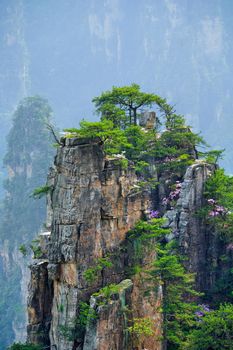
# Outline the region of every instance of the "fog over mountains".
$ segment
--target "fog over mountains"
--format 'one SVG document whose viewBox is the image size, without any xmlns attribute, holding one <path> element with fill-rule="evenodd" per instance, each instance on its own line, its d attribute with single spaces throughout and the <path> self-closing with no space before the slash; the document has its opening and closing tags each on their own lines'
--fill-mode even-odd
<svg viewBox="0 0 233 350">
<path fill-rule="evenodd" d="M 47 97 L 54 110 L 54 118 L 59 127 L 75 127 L 82 118 L 94 119 L 92 98 L 113 85 L 119 86 L 134 83 L 140 84 L 143 90 L 156 93 L 168 98 L 169 102 L 176 105 L 177 111 L 187 116 L 189 123 L 202 132 L 210 144 L 216 148 L 226 148 L 226 158 L 224 165 L 228 172 L 233 172 L 232 131 L 233 63 L 233 25 L 232 21 L 233 5 L 232 0 L 64 0 L 0 0 L 0 47 L 1 53 L 0 78 L 0 115 L 2 135 L 5 136 L 11 124 L 11 114 L 20 99 L 25 96 L 38 94 Z M 4 154 L 4 144 L 1 145 L 1 154 Z"/>
</svg>

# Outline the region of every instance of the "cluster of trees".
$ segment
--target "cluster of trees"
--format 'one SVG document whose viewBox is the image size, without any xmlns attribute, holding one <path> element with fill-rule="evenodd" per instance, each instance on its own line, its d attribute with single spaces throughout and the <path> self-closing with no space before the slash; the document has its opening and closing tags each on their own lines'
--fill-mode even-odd
<svg viewBox="0 0 233 350">
<path fill-rule="evenodd" d="M 222 155 L 223 150 L 200 151 L 200 148 L 208 146 L 199 135 L 192 132 L 190 127 L 186 126 L 184 117 L 176 112 L 173 106 L 169 105 L 166 100 L 155 94 L 149 94 L 141 92 L 137 84 L 125 87 L 114 87 L 110 90 L 93 99 L 97 111 L 101 116 L 101 121 L 90 124 L 84 121 L 80 124 L 80 129 L 75 130 L 73 135 L 70 129 L 71 135 L 85 136 L 92 127 L 96 130 L 96 134 L 92 132 L 88 136 L 94 135 L 100 137 L 104 141 L 106 154 L 123 153 L 128 160 L 132 160 L 141 174 L 145 175 L 145 170 L 151 159 L 156 162 L 158 169 L 169 169 L 176 172 L 180 169 L 184 169 L 198 157 L 215 164 Z M 164 292 L 163 306 L 164 324 L 164 336 L 168 349 L 225 349 L 232 349 L 231 338 L 233 323 L 233 306 L 229 302 L 232 298 L 232 283 L 227 283 L 228 304 L 216 303 L 215 310 L 209 310 L 204 312 L 201 319 L 197 315 L 201 306 L 194 302 L 202 297 L 193 289 L 194 276 L 186 272 L 183 266 L 181 258 L 174 244 L 162 244 L 157 241 L 157 254 L 158 258 L 154 264 L 154 268 L 150 272 L 153 278 L 163 284 Z M 213 198 L 218 204 L 218 208 L 226 208 L 227 216 L 220 215 L 214 218 L 215 229 L 224 235 L 230 249 L 233 249 L 232 238 L 232 192 L 232 178 L 224 174 L 223 170 L 216 170 L 215 175 L 208 180 L 206 187 L 206 198 Z M 138 125 L 141 113 L 148 107 L 156 107 L 157 115 L 156 128 L 151 130 L 145 130 Z M 150 223 L 144 223 L 141 227 L 147 236 L 152 230 Z M 98 128 L 106 125 L 106 129 L 99 133 Z M 165 130 L 160 134 L 160 128 L 163 123 Z M 138 224 L 135 231 L 140 231 Z M 219 330 L 218 323 L 223 327 Z M 113 134 L 117 135 L 116 140 Z M 109 145 L 114 145 L 113 149 Z"/>
<path fill-rule="evenodd" d="M 228 302 L 216 305 L 215 309 L 205 304 L 200 304 L 203 294 L 196 291 L 194 287 L 195 278 L 194 274 L 188 273 L 183 266 L 183 258 L 179 253 L 179 248 L 175 239 L 168 243 L 164 238 L 170 230 L 163 228 L 165 222 L 160 218 L 153 218 L 146 221 L 140 221 L 129 234 L 128 239 L 133 240 L 137 250 L 137 254 L 135 258 L 136 267 L 133 273 L 144 274 L 144 278 L 151 281 L 150 289 L 154 290 L 154 287 L 162 285 L 163 289 L 163 297 L 161 310 L 163 314 L 163 337 L 164 347 L 169 350 L 212 350 L 233 349 L 232 343 L 233 321 L 233 304 Z M 148 248 L 156 251 L 157 257 L 152 266 L 140 267 L 140 262 L 143 255 L 148 252 Z M 146 335 L 153 337 L 153 322 L 150 327 L 151 334 Z M 147 331 L 148 327 L 142 330 Z"/>
<path fill-rule="evenodd" d="M 148 163 L 152 158 L 158 161 L 158 167 L 172 168 L 177 167 L 183 168 L 191 163 L 197 156 L 196 147 L 206 144 L 200 135 L 196 134 L 191 131 L 190 127 L 186 126 L 184 117 L 176 112 L 173 106 L 169 105 L 166 100 L 155 94 L 141 92 L 139 85 L 133 84 L 131 86 L 119 87 L 113 87 L 111 91 L 103 92 L 100 96 L 93 99 L 97 112 L 101 117 L 99 122 L 90 122 L 83 120 L 80 124 L 80 128 L 76 128 L 64 129 L 67 133 L 66 137 L 100 137 L 104 144 L 104 149 L 107 155 L 123 154 L 126 159 L 133 161 L 137 168 L 148 166 Z M 139 125 L 139 120 L 144 110 L 151 107 L 155 108 L 157 112 L 155 127 L 147 130 Z M 166 129 L 160 134 L 160 129 L 163 124 Z M 142 172 L 145 173 L 145 168 Z"/>
</svg>

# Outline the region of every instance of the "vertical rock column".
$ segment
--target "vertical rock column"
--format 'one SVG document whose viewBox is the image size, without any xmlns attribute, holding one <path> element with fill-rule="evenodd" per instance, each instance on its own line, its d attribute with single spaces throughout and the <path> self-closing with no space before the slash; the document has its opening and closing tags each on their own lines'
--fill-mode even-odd
<svg viewBox="0 0 233 350">
<path fill-rule="evenodd" d="M 181 254 L 187 257 L 187 259 L 185 263 L 188 270 L 196 274 L 196 285 L 199 290 L 204 291 L 211 287 L 216 276 L 213 276 L 210 267 L 212 260 L 217 258 L 218 253 L 217 248 L 220 244 L 216 235 L 213 231 L 213 227 L 208 226 L 200 214 L 200 209 L 205 205 L 204 198 L 204 191 L 205 183 L 208 178 L 213 172 L 215 167 L 209 164 L 198 161 L 196 163 L 187 168 L 181 188 L 180 196 L 174 209 L 167 212 L 168 224 L 172 230 L 171 238 L 178 236 Z"/>
<path fill-rule="evenodd" d="M 89 302 L 90 296 L 104 286 L 113 283 L 119 283 L 125 279 L 125 270 L 124 261 L 122 261 L 107 274 L 101 272 L 94 284 L 89 285 L 83 277 L 83 273 L 89 268 L 95 266 L 97 259 L 117 250 L 126 237 L 126 233 L 133 227 L 150 205 L 150 194 L 141 190 L 137 185 L 137 178 L 132 168 L 122 169 L 118 159 L 105 159 L 100 139 L 65 139 L 64 144 L 58 151 L 55 161 L 54 186 L 52 192 L 52 222 L 48 258 L 41 269 L 46 269 L 47 275 L 43 281 L 45 274 L 38 274 L 38 279 L 42 278 L 41 284 L 52 285 L 52 299 L 49 313 L 46 317 L 51 320 L 49 333 L 50 345 L 56 345 L 58 350 L 65 350 L 82 349 L 83 337 L 72 334 L 72 328 L 78 316 L 78 309 L 80 301 Z M 34 341 L 31 331 L 32 323 L 43 328 L 43 323 L 37 316 L 37 307 L 31 305 L 30 300 L 41 300 L 44 288 L 32 288 L 29 301 L 29 327 L 28 339 Z M 121 336 L 116 334 L 116 339 L 122 342 Z M 122 327 L 119 327 L 119 334 L 122 334 Z M 100 341 L 98 349 L 103 349 Z M 117 344 L 113 349 L 120 349 Z M 47 328 L 43 330 L 48 333 Z"/>
</svg>

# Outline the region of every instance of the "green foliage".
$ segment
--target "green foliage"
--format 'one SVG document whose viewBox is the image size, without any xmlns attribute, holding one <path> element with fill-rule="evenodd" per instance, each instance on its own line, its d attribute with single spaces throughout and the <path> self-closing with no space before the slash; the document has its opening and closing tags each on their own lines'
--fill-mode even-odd
<svg viewBox="0 0 233 350">
<path fill-rule="evenodd" d="M 61 303 L 58 307 L 58 311 L 61 313 L 65 312 L 64 311 L 64 305 L 62 304 Z"/>
<path fill-rule="evenodd" d="M 90 308 L 89 304 L 85 302 L 80 302 L 79 305 L 79 312 L 78 317 L 77 317 L 68 325 L 61 325 L 60 328 L 60 332 L 67 340 L 72 341 L 80 337 L 81 336 L 82 337 L 85 331 L 87 324 L 92 321 L 96 319 L 97 317 L 96 311 L 94 309 Z"/>
<path fill-rule="evenodd" d="M 93 294 L 93 295 L 97 297 L 101 297 L 105 300 L 102 301 L 105 303 L 109 302 L 109 301 L 112 296 L 113 295 L 119 293 L 121 287 L 119 286 L 121 285 L 114 284 L 110 284 L 102 288 L 97 292 Z"/>
<path fill-rule="evenodd" d="M 143 339 L 154 336 L 153 321 L 153 320 L 147 317 L 143 317 L 145 318 L 134 318 L 132 321 L 132 326 L 127 327 L 128 332 L 131 334 L 133 340 L 133 344 L 138 345 L 140 340 L 143 341 Z"/>
<path fill-rule="evenodd" d="M 177 170 L 184 172 L 187 166 L 193 163 L 197 156 L 196 147 L 205 145 L 205 143 L 200 135 L 193 133 L 190 128 L 185 125 L 185 120 L 183 116 L 177 114 L 172 106 L 168 104 L 166 100 L 155 94 L 148 94 L 140 91 L 140 87 L 133 83 L 131 86 L 117 87 L 113 87 L 111 91 L 103 92 L 100 96 L 93 99 L 98 113 L 101 114 L 101 122 L 93 122 L 81 121 L 79 129 L 64 129 L 67 133 L 67 137 L 85 137 L 100 138 L 104 145 L 104 149 L 107 155 L 124 154 L 127 160 L 133 161 L 138 175 L 143 175 L 147 182 L 149 175 L 149 165 L 152 161 L 157 164 L 157 168 L 162 171 L 165 169 L 172 171 Z M 144 108 L 153 105 L 158 108 L 161 117 L 157 119 L 157 124 L 162 124 L 160 119 L 164 119 L 166 129 L 160 136 L 157 130 L 146 130 L 137 124 L 140 113 Z M 122 160 L 122 167 L 126 168 L 126 161 Z"/>
<path fill-rule="evenodd" d="M 198 154 L 199 158 L 204 159 L 207 163 L 212 164 L 217 164 L 220 159 L 223 159 L 223 154 L 225 150 L 209 150 L 211 151 L 204 152 L 198 151 Z"/>
<path fill-rule="evenodd" d="M 174 106 L 169 105 L 166 100 L 167 99 L 159 98 L 157 99 L 156 103 L 163 117 L 165 117 L 165 125 L 167 130 L 174 130 L 179 128 L 180 129 L 184 127 L 185 127 L 185 119 L 183 115 L 180 115 L 176 114 L 176 112 L 174 108 Z"/>
<path fill-rule="evenodd" d="M 211 228 L 213 233 L 218 240 L 218 247 L 223 250 L 223 255 L 220 257 L 217 265 L 213 263 L 211 267 L 219 277 L 214 285 L 209 292 L 208 297 L 216 307 L 219 303 L 224 301 L 231 302 L 233 301 L 233 284 L 232 279 L 233 271 L 231 268 L 231 264 L 233 245 L 233 177 L 225 174 L 224 170 L 217 168 L 211 176 L 206 181 L 204 194 L 206 199 L 206 204 L 199 213 L 205 221 L 207 225 Z"/>
<path fill-rule="evenodd" d="M 144 220 L 139 221 L 131 231 L 129 231 L 128 235 L 128 239 L 138 239 L 142 241 L 144 241 L 153 238 L 157 238 L 157 239 L 162 237 L 170 232 L 170 230 L 162 227 L 165 221 L 163 218 L 157 219 L 155 218 L 148 221 L 142 221 Z"/>
<path fill-rule="evenodd" d="M 127 139 L 128 143 L 124 149 L 125 153 L 125 156 L 129 159 L 134 161 L 138 161 L 141 157 L 147 146 L 148 140 L 149 137 L 141 127 L 136 125 L 132 125 L 125 129 L 125 133 L 124 133 Z"/>
<path fill-rule="evenodd" d="M 78 317 L 75 318 L 67 324 L 65 325 L 60 325 L 59 330 L 60 334 L 65 338 L 70 341 L 72 341 L 78 338 L 83 335 L 85 330 L 88 323 L 96 319 L 97 318 L 97 314 L 95 310 L 91 308 L 89 304 L 85 302 L 80 302 L 79 305 L 79 310 Z"/>
<path fill-rule="evenodd" d="M 225 301 L 233 303 L 233 269 L 228 267 L 228 268 L 222 271 L 221 276 L 216 282 L 213 288 L 209 291 L 209 295 L 207 295 L 214 305 L 218 306 L 221 302 Z M 229 254 L 225 256 L 225 263 L 228 263 L 230 259 Z M 222 261 L 223 257 L 221 257 Z"/>
<path fill-rule="evenodd" d="M 114 127 L 116 127 L 123 130 L 127 122 L 127 117 L 125 111 L 118 107 L 110 103 L 106 103 L 99 107 L 98 112 L 99 113 L 101 113 L 101 121 L 108 120 L 109 120 L 113 123 Z"/>
<path fill-rule="evenodd" d="M 116 107 L 119 114 L 120 110 L 125 112 L 125 115 L 122 114 L 120 120 L 121 125 L 123 120 L 123 128 L 131 124 L 137 125 L 138 111 L 146 107 L 150 107 L 160 98 L 153 94 L 145 93 L 140 91 L 140 86 L 136 84 L 132 84 L 131 86 L 115 87 L 114 85 L 111 91 L 103 92 L 100 96 L 93 99 L 97 112 L 102 114 L 102 118 L 113 120 L 112 112 Z M 115 125 L 120 124 L 115 122 Z M 127 116 L 127 119 L 124 117 Z"/>
<path fill-rule="evenodd" d="M 163 303 L 162 308 L 164 323 L 163 325 L 164 329 L 164 339 L 166 340 L 168 349 L 182 349 L 183 344 L 190 330 L 196 325 L 195 312 L 197 309 L 197 305 L 192 300 L 201 295 L 193 289 L 194 279 L 194 275 L 186 272 L 181 258 L 176 252 L 173 241 L 165 245 L 157 244 L 157 259 L 154 263 L 153 268 L 150 272 L 151 276 L 155 279 L 155 282 L 163 286 Z"/>
<path fill-rule="evenodd" d="M 205 197 L 208 199 L 212 198 L 216 200 L 218 204 L 223 206 L 230 210 L 233 210 L 233 177 L 225 174 L 224 169 L 216 169 L 213 175 L 209 177 L 205 185 Z"/>
<path fill-rule="evenodd" d="M 123 147 L 130 147 L 125 136 L 123 131 L 117 128 L 115 128 L 113 122 L 109 120 L 104 120 L 100 122 L 88 122 L 84 120 L 80 122 L 80 129 L 70 128 L 72 129 L 64 129 L 65 132 L 67 132 L 67 137 L 77 137 L 100 138 L 104 144 L 105 152 L 110 155 L 115 154 L 121 153 Z"/>
<path fill-rule="evenodd" d="M 80 302 L 79 305 L 79 316 L 76 322 L 80 327 L 85 328 L 89 321 L 92 320 L 96 319 L 97 317 L 96 311 L 94 309 L 90 308 L 89 304 L 88 304 L 84 302 Z"/>
<path fill-rule="evenodd" d="M 205 185 L 205 190 L 204 194 L 207 201 L 206 205 L 202 209 L 201 214 L 208 224 L 211 224 L 214 228 L 215 232 L 227 243 L 233 242 L 233 181 L 233 177 L 225 174 L 224 169 L 216 169 L 213 175 L 208 178 Z M 219 215 L 218 208 L 222 209 L 222 211 Z M 214 201 L 214 204 L 210 205 L 212 204 L 208 201 Z"/>
<path fill-rule="evenodd" d="M 121 165 L 119 166 L 123 169 L 127 169 L 128 167 L 129 162 L 126 158 L 122 157 L 122 158 L 117 159 L 115 163 Z"/>
<path fill-rule="evenodd" d="M 34 254 L 34 259 L 39 259 L 41 257 L 42 253 L 39 243 L 39 240 L 38 239 L 34 239 L 30 245 L 30 247 Z"/>
<path fill-rule="evenodd" d="M 42 198 L 42 197 L 47 195 L 51 190 L 51 186 L 45 185 L 40 187 L 35 188 L 32 194 L 32 196 L 34 199 L 38 199 Z"/>
<path fill-rule="evenodd" d="M 129 232 L 128 239 L 133 240 L 135 246 L 134 251 L 134 256 L 135 264 L 130 272 L 144 274 L 144 279 L 146 273 L 149 289 L 154 290 L 160 286 L 163 288 L 163 297 L 161 311 L 163 314 L 163 337 L 168 349 L 176 349 L 183 350 L 183 345 L 191 329 L 196 327 L 196 319 L 195 312 L 198 308 L 195 300 L 201 295 L 193 289 L 194 281 L 194 275 L 186 272 L 183 263 L 182 257 L 178 255 L 176 242 L 165 243 L 164 236 L 170 232 L 170 229 L 163 228 L 164 223 L 164 219 L 153 218 L 148 221 L 141 221 L 136 225 L 134 229 Z M 150 267 L 143 268 L 140 264 L 141 258 L 148 253 L 148 248 L 156 251 L 157 258 Z"/>
<path fill-rule="evenodd" d="M 19 248 L 19 250 L 22 254 L 23 256 L 27 256 L 28 252 L 27 247 L 23 244 L 21 244 Z"/>
<path fill-rule="evenodd" d="M 140 264 L 145 254 L 149 254 L 150 252 L 155 250 L 155 245 L 156 241 L 163 238 L 166 234 L 171 231 L 162 227 L 164 223 L 164 219 L 152 219 L 148 221 L 141 220 L 137 223 L 134 228 L 128 232 L 127 237 L 128 242 L 132 245 L 133 254 L 131 258 L 134 266 L 129 268 L 129 276 L 140 271 Z"/>
<path fill-rule="evenodd" d="M 197 329 L 194 329 L 188 337 L 187 341 L 185 345 L 184 349 L 191 350 L 211 350 L 209 349 L 218 350 L 227 349 L 232 350 L 233 348 L 232 338 L 233 330 L 233 304 L 225 304 L 220 306 L 218 310 L 211 311 L 205 315 L 202 319 L 198 324 Z"/>
<path fill-rule="evenodd" d="M 39 244 L 40 243 L 39 239 L 33 239 L 31 243 L 32 244 L 27 245 L 23 244 L 20 245 L 19 250 L 25 258 L 29 254 L 30 250 L 33 252 L 34 256 L 33 258 L 35 259 L 39 259 L 41 257 L 42 253 L 41 248 Z"/>
<path fill-rule="evenodd" d="M 113 265 L 109 258 L 110 257 L 102 257 L 97 259 L 94 266 L 86 270 L 83 275 L 85 279 L 88 283 L 92 283 L 96 281 L 98 277 L 99 272 L 107 268 L 111 268 Z"/>
<path fill-rule="evenodd" d="M 43 350 L 43 347 L 39 345 L 31 344 L 27 343 L 25 344 L 19 343 L 15 343 L 13 344 L 8 348 L 6 349 L 11 350 Z"/>
<path fill-rule="evenodd" d="M 177 168 L 186 169 L 187 166 L 191 164 L 196 157 L 196 153 L 195 148 L 204 142 L 199 135 L 192 133 L 191 130 L 186 127 L 181 129 L 168 130 L 162 133 L 160 137 L 148 148 L 148 154 L 154 157 L 159 162 L 158 166 L 162 169 L 165 168 L 173 170 Z"/>
<path fill-rule="evenodd" d="M 149 163 L 143 160 L 139 160 L 138 162 L 137 160 L 135 167 L 135 171 L 140 174 L 145 173 L 145 172 L 149 165 Z"/>
</svg>

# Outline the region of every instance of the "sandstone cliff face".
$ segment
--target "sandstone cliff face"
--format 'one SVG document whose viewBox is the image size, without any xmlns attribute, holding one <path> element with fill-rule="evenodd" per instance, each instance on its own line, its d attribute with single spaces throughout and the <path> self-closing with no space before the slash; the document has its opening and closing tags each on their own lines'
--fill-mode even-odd
<svg viewBox="0 0 233 350">
<path fill-rule="evenodd" d="M 52 217 L 51 226 L 51 235 L 47 244 L 42 244 L 44 253 L 41 259 L 34 264 L 31 269 L 31 281 L 30 286 L 28 340 L 34 342 L 41 342 L 47 345 L 56 345 L 58 350 L 89 349 L 103 350 L 108 349 L 133 349 L 126 331 L 127 313 L 130 308 L 130 318 L 137 317 L 152 317 L 157 335 L 161 333 L 161 316 L 155 310 L 161 303 L 161 292 L 156 295 L 151 295 L 147 298 L 142 297 L 144 285 L 137 277 L 127 280 L 127 268 L 130 264 L 130 257 L 128 256 L 126 234 L 147 211 L 151 205 L 149 193 L 141 190 L 137 185 L 137 178 L 132 168 L 122 169 L 118 159 L 105 159 L 100 140 L 89 140 L 65 139 L 63 145 L 59 150 L 55 160 L 55 169 L 49 179 L 53 186 L 48 222 Z M 72 328 L 79 314 L 79 306 L 81 301 L 90 302 L 98 316 L 89 324 L 84 334 L 72 335 Z M 94 283 L 88 283 L 84 277 L 84 271 L 95 266 L 98 258 L 110 256 L 113 263 L 112 268 L 100 270 Z M 96 306 L 96 299 L 92 294 L 104 286 L 115 283 L 119 285 L 119 290 L 102 305 Z M 138 346 L 144 347 L 153 350 L 161 350 L 161 344 L 157 339 L 151 340 L 141 339 Z M 156 256 L 152 255 L 145 257 L 145 264 Z"/>
<path fill-rule="evenodd" d="M 226 270 L 231 268 L 232 258 L 231 254 L 227 249 L 226 245 L 216 230 L 213 225 L 207 224 L 200 213 L 200 209 L 206 205 L 204 195 L 205 182 L 214 172 L 216 166 L 197 161 L 187 169 L 182 182 L 180 196 L 173 210 L 168 210 L 165 215 L 167 219 L 167 226 L 171 228 L 171 233 L 168 237 L 169 240 L 174 238 L 178 240 L 180 248 L 180 253 L 186 257 L 185 264 L 188 271 L 195 273 L 196 279 L 196 287 L 199 291 L 204 292 L 207 298 L 211 301 L 213 289 L 218 281 L 224 274 Z M 228 264 L 220 259 L 223 255 L 228 256 Z"/>
<path fill-rule="evenodd" d="M 150 207 L 163 209 L 162 199 L 169 191 L 169 184 L 179 178 L 181 182 L 181 187 L 178 200 L 165 214 L 167 221 L 166 226 L 171 228 L 171 234 L 167 235 L 167 240 L 176 239 L 179 243 L 181 253 L 188 258 L 185 263 L 188 270 L 196 274 L 196 287 L 203 292 L 213 285 L 219 275 L 218 268 L 214 271 L 208 267 L 215 262 L 221 268 L 218 261 L 222 252 L 219 240 L 213 230 L 204 223 L 198 212 L 204 204 L 204 188 L 206 180 L 214 170 L 214 166 L 198 161 L 186 169 L 185 175 L 163 173 L 158 176 L 159 185 L 156 193 L 141 190 L 133 168 L 122 169 L 119 159 L 105 159 L 100 140 L 76 139 L 66 139 L 63 146 L 58 151 L 55 161 L 55 166 L 48 177 L 48 183 L 52 188 L 48 209 L 47 229 L 51 231 L 41 235 L 42 258 L 32 265 L 29 298 L 29 312 L 28 341 L 52 346 L 56 345 L 58 350 L 127 350 L 138 349 L 161 350 L 164 346 L 159 339 L 162 333 L 162 317 L 159 311 L 163 298 L 162 287 L 158 285 L 157 292 L 153 291 L 143 273 L 129 274 L 130 269 L 134 266 L 137 247 L 129 239 L 127 234 L 137 221 L 148 214 Z M 140 337 L 136 339 L 127 331 L 133 320 L 145 318 L 152 320 L 156 337 Z M 101 257 L 109 257 L 112 263 L 111 267 L 99 269 L 95 279 L 90 284 L 85 278 L 85 271 L 96 266 Z M 77 321 L 80 316 L 80 304 L 85 301 L 90 304 L 89 321 L 80 331 Z M 148 267 L 156 258 L 155 252 L 143 247 L 143 253 L 140 259 L 141 266 Z M 115 283 L 118 289 L 106 296 L 96 293 L 102 288 Z M 152 165 L 151 170 L 156 173 Z"/>
</svg>

